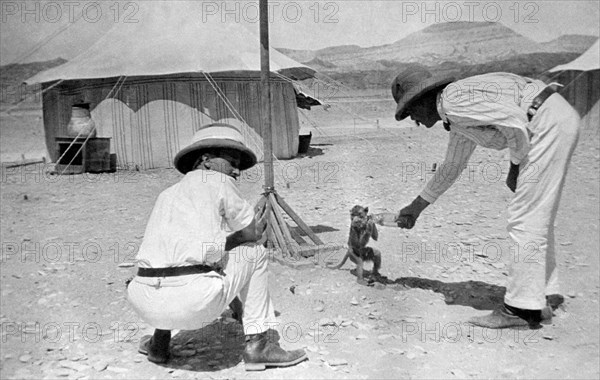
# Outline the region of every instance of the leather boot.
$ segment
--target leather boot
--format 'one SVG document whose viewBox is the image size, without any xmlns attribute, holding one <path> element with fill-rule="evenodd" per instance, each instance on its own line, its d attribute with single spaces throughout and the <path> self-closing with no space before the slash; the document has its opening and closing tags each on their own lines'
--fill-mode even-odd
<svg viewBox="0 0 600 380">
<path fill-rule="evenodd" d="M 547 306 L 542 309 L 541 314 L 541 319 L 540 323 L 545 325 L 549 325 L 552 324 L 553 312 L 553 310 L 551 306 Z"/>
<path fill-rule="evenodd" d="M 264 370 L 268 367 L 282 367 L 291 366 L 301 362 L 307 359 L 306 353 L 302 350 L 285 351 L 277 344 L 268 341 L 267 332 L 256 334 L 246 335 L 246 343 L 243 357 L 246 371 L 253 371 Z"/>
<path fill-rule="evenodd" d="M 167 362 L 169 357 L 169 347 L 171 336 L 171 330 L 165 330 L 155 329 L 154 335 L 149 337 L 149 335 L 142 337 L 138 351 L 140 353 L 148 356 L 148 360 L 154 363 L 161 364 Z"/>
<path fill-rule="evenodd" d="M 528 321 L 518 316 L 510 313 L 504 305 L 494 310 L 491 314 L 469 318 L 468 323 L 473 325 L 485 328 L 498 329 L 528 326 Z"/>
<path fill-rule="evenodd" d="M 530 328 L 537 328 L 542 321 L 548 324 L 551 323 L 551 316 L 543 315 L 541 310 L 529 310 L 517 308 L 506 304 L 503 304 L 502 306 L 496 309 L 490 314 L 483 316 L 474 317 L 468 320 L 469 323 L 481 327 L 493 329 L 498 329 L 528 326 Z M 544 317 L 548 319 L 543 320 Z"/>
<path fill-rule="evenodd" d="M 563 295 L 558 294 L 551 294 L 553 295 L 548 295 L 546 296 L 546 300 L 547 306 L 551 307 L 552 310 L 555 310 L 564 303 L 565 300 Z"/>
<path fill-rule="evenodd" d="M 546 325 L 552 324 L 553 312 L 556 310 L 564 303 L 564 296 L 558 294 L 546 295 L 546 304 L 547 306 L 542 309 L 541 316 L 542 319 L 540 323 Z"/>
</svg>

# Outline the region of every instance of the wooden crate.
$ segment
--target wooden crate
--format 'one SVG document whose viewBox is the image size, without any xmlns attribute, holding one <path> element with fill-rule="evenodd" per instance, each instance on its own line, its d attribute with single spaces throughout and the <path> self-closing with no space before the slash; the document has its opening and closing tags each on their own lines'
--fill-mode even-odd
<svg viewBox="0 0 600 380">
<path fill-rule="evenodd" d="M 58 157 L 62 157 L 56 164 L 56 170 L 58 173 L 71 174 L 76 174 L 86 172 L 90 172 L 94 173 L 101 172 L 107 172 L 111 170 L 110 161 L 110 138 L 99 137 L 86 139 L 82 137 L 78 138 L 68 137 L 55 137 Z"/>
</svg>

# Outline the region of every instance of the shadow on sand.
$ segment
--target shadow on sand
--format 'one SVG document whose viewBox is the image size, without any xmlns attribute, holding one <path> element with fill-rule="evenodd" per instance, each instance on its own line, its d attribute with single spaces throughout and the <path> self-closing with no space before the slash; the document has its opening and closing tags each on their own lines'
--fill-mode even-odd
<svg viewBox="0 0 600 380">
<path fill-rule="evenodd" d="M 478 310 L 492 310 L 504 302 L 505 287 L 494 285 L 479 281 L 445 282 L 425 278 L 411 277 L 401 277 L 395 280 L 391 280 L 384 276 L 379 276 L 373 280 L 391 288 L 400 291 L 408 289 L 419 289 L 430 290 L 444 295 L 446 304 L 468 306 Z M 364 272 L 365 277 L 372 275 L 368 270 Z M 350 272 L 355 275 L 355 269 Z"/>
<path fill-rule="evenodd" d="M 317 147 L 324 146 L 331 146 L 334 144 L 324 143 L 322 144 L 312 144 L 310 145 L 305 153 L 300 153 L 299 152 L 298 157 L 307 157 L 311 158 L 317 156 L 323 155 L 324 153 L 323 149 Z"/>
<path fill-rule="evenodd" d="M 446 304 L 468 306 L 478 310 L 494 310 L 498 305 L 502 304 L 506 288 L 499 286 L 479 281 L 472 281 L 454 282 L 446 283 L 441 281 L 422 278 L 408 277 L 400 277 L 391 283 L 402 285 L 407 288 L 416 288 L 430 290 L 444 295 Z"/>
<path fill-rule="evenodd" d="M 245 338 L 241 323 L 225 319 L 196 330 L 189 330 L 181 331 L 172 338 L 170 345 L 170 356 L 167 363 L 158 365 L 167 368 L 201 372 L 212 372 L 219 371 L 240 365 L 245 345 Z M 269 340 L 273 342 L 279 342 L 280 338 L 277 330 L 269 329 L 268 334 Z"/>
<path fill-rule="evenodd" d="M 324 154 L 323 149 L 311 147 L 309 147 L 306 153 L 299 154 L 300 157 L 307 157 L 311 158 L 317 156 L 323 155 Z"/>
</svg>

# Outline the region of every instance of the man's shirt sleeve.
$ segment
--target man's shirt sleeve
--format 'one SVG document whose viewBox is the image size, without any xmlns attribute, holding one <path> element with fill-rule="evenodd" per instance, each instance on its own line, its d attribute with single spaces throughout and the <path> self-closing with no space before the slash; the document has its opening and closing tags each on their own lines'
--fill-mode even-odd
<svg viewBox="0 0 600 380">
<path fill-rule="evenodd" d="M 487 125 L 492 125 L 505 137 L 509 150 L 511 162 L 518 165 L 526 156 L 529 150 L 529 146 L 522 130 L 516 128 L 503 125 L 502 119 L 498 120 L 493 124 L 491 122 L 488 124 L 482 124 L 489 118 L 483 117 L 477 117 L 477 118 L 453 115 L 446 118 L 451 122 L 451 126 L 457 124 L 466 127 L 479 127 Z"/>
<path fill-rule="evenodd" d="M 449 141 L 444 162 L 436 171 L 434 175 L 429 181 L 421 193 L 420 196 L 429 203 L 433 203 L 455 182 L 467 165 L 470 157 L 475 149 L 476 144 L 467 138 L 455 132 L 451 131 L 449 135 Z"/>
<path fill-rule="evenodd" d="M 529 146 L 522 132 L 514 128 L 504 127 L 500 127 L 499 129 L 502 134 L 506 137 L 509 149 L 510 155 L 510 161 L 514 164 L 519 165 L 526 156 L 529 150 L 528 147 Z"/>
<path fill-rule="evenodd" d="M 233 180 L 226 180 L 222 187 L 220 198 L 220 212 L 226 223 L 229 230 L 233 232 L 241 230 L 249 225 L 252 221 L 254 217 L 254 210 L 252 205 L 242 197 L 240 192 L 233 182 Z"/>
</svg>

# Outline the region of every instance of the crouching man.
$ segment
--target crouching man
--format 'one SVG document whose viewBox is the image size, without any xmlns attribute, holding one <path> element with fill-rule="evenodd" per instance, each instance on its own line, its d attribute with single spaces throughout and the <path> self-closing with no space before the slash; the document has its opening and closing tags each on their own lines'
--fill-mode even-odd
<svg viewBox="0 0 600 380">
<path fill-rule="evenodd" d="M 174 165 L 184 176 L 181 181 L 162 192 L 159 196 L 151 214 L 137 258 L 139 267 L 137 275 L 128 286 L 128 298 L 136 312 L 155 329 L 154 335 L 142 338 L 138 352 L 148 355 L 148 360 L 159 364 L 168 361 L 171 330 L 178 329 L 191 330 L 198 329 L 215 320 L 238 297 L 243 308 L 242 317 L 246 343 L 243 358 L 247 370 L 261 370 L 270 367 L 294 365 L 308 358 L 303 350 L 287 351 L 267 339 L 268 325 L 275 320 L 274 309 L 269 295 L 266 251 L 257 242 L 262 238 L 270 208 L 263 202 L 254 207 L 243 199 L 234 182 L 242 170 L 252 167 L 257 161 L 256 155 L 244 144 L 241 134 L 235 127 L 227 124 L 212 124 L 202 128 L 194 135 L 193 142 L 175 156 Z"/>
</svg>

